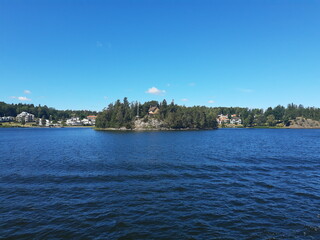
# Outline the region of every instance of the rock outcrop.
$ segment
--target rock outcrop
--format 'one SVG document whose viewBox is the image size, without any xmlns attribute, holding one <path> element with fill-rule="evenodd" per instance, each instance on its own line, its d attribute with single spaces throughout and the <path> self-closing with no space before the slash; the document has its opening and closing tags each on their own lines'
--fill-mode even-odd
<svg viewBox="0 0 320 240">
<path fill-rule="evenodd" d="M 155 118 L 153 118 L 147 117 L 149 118 L 144 118 L 135 120 L 134 123 L 134 130 L 158 130 L 165 129 L 164 124 L 163 122 Z"/>
<path fill-rule="evenodd" d="M 290 123 L 289 128 L 320 128 L 320 122 L 315 120 L 310 119 L 306 119 L 302 117 L 298 117 L 294 120 L 291 120 Z"/>
</svg>

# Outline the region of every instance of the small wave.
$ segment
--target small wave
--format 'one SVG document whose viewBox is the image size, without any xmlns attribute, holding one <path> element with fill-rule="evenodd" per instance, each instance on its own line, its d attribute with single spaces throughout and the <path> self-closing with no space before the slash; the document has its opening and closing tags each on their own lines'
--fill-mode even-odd
<svg viewBox="0 0 320 240">
<path fill-rule="evenodd" d="M 272 189 L 276 187 L 275 186 L 271 184 L 265 182 L 259 181 L 253 183 L 255 184 L 255 185 L 263 187 L 268 189 Z"/>
<path fill-rule="evenodd" d="M 312 193 L 302 192 L 295 192 L 294 194 L 297 196 L 304 197 L 308 197 L 306 198 L 320 200 L 320 196 L 317 195 Z"/>
</svg>

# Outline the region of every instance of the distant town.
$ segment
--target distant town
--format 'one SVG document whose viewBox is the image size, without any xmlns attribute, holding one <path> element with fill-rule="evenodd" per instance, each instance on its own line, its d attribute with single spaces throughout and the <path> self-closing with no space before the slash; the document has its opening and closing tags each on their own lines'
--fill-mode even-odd
<svg viewBox="0 0 320 240">
<path fill-rule="evenodd" d="M 72 117 L 68 119 L 64 120 L 60 120 L 56 121 L 49 118 L 50 119 L 40 118 L 36 118 L 35 115 L 27 112 L 21 112 L 21 113 L 16 116 L 17 117 L 9 116 L 0 117 L 0 122 L 16 122 L 21 124 L 24 125 L 27 123 L 31 123 L 31 126 L 53 127 L 74 126 L 94 126 L 96 121 L 97 116 L 93 115 L 90 115 L 85 118 L 81 119 L 78 117 Z"/>
</svg>

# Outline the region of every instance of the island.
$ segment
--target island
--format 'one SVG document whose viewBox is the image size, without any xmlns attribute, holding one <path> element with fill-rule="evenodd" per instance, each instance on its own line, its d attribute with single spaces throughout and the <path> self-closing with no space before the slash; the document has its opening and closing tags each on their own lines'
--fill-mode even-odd
<svg viewBox="0 0 320 240">
<path fill-rule="evenodd" d="M 153 101 L 149 101 L 142 104 L 138 102 L 129 103 L 128 99 L 124 98 L 123 102 L 117 100 L 114 104 L 112 103 L 105 109 L 98 114 L 96 121 L 96 130 L 134 130 L 138 131 L 145 130 L 187 130 L 210 129 L 216 129 L 218 126 L 214 112 L 210 108 L 203 106 L 194 106 L 192 107 L 180 106 L 174 103 L 174 99 L 169 105 L 165 99 L 161 102 Z"/>
</svg>

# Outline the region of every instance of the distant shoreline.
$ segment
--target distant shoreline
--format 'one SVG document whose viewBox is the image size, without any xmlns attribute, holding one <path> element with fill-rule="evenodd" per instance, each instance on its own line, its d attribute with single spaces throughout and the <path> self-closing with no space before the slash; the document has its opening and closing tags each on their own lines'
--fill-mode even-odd
<svg viewBox="0 0 320 240">
<path fill-rule="evenodd" d="M 289 127 L 269 127 L 265 126 L 267 127 L 244 127 L 238 128 L 229 127 L 219 128 L 221 127 L 215 128 L 202 129 L 194 128 L 190 128 L 172 129 L 168 128 L 164 129 L 134 129 L 116 128 L 93 128 L 94 130 L 101 131 L 117 131 L 130 132 L 157 131 L 194 131 L 209 130 L 228 129 L 320 129 L 320 127 L 293 127 L 295 128 Z"/>
<path fill-rule="evenodd" d="M 266 126 L 244 127 L 227 127 L 207 128 L 202 129 L 200 128 L 180 128 L 176 129 L 172 128 L 148 128 L 128 129 L 123 127 L 121 128 L 97 128 L 93 126 L 58 126 L 50 127 L 36 126 L 26 125 L 28 126 L 20 125 L 16 125 L 12 126 L 8 125 L 0 125 L 0 128 L 28 128 L 47 129 L 68 128 L 90 128 L 97 131 L 120 131 L 127 132 L 132 131 L 130 132 L 159 131 L 196 131 L 207 130 L 228 129 L 320 129 L 320 127 L 276 127 Z"/>
<path fill-rule="evenodd" d="M 20 125 L 16 125 L 12 126 L 8 125 L 0 125 L 0 128 L 36 128 L 43 129 L 60 128 L 92 128 L 93 130 L 94 126 L 50 126 L 52 127 L 44 126 L 34 126 L 26 125 L 28 126 Z"/>
<path fill-rule="evenodd" d="M 101 131 L 122 131 L 126 132 L 127 131 L 136 132 L 153 131 L 193 131 L 210 130 L 216 130 L 219 128 L 207 128 L 203 129 L 197 128 L 181 128 L 177 129 L 169 128 L 141 128 L 135 129 L 117 128 L 94 128 L 94 130 Z"/>
</svg>

